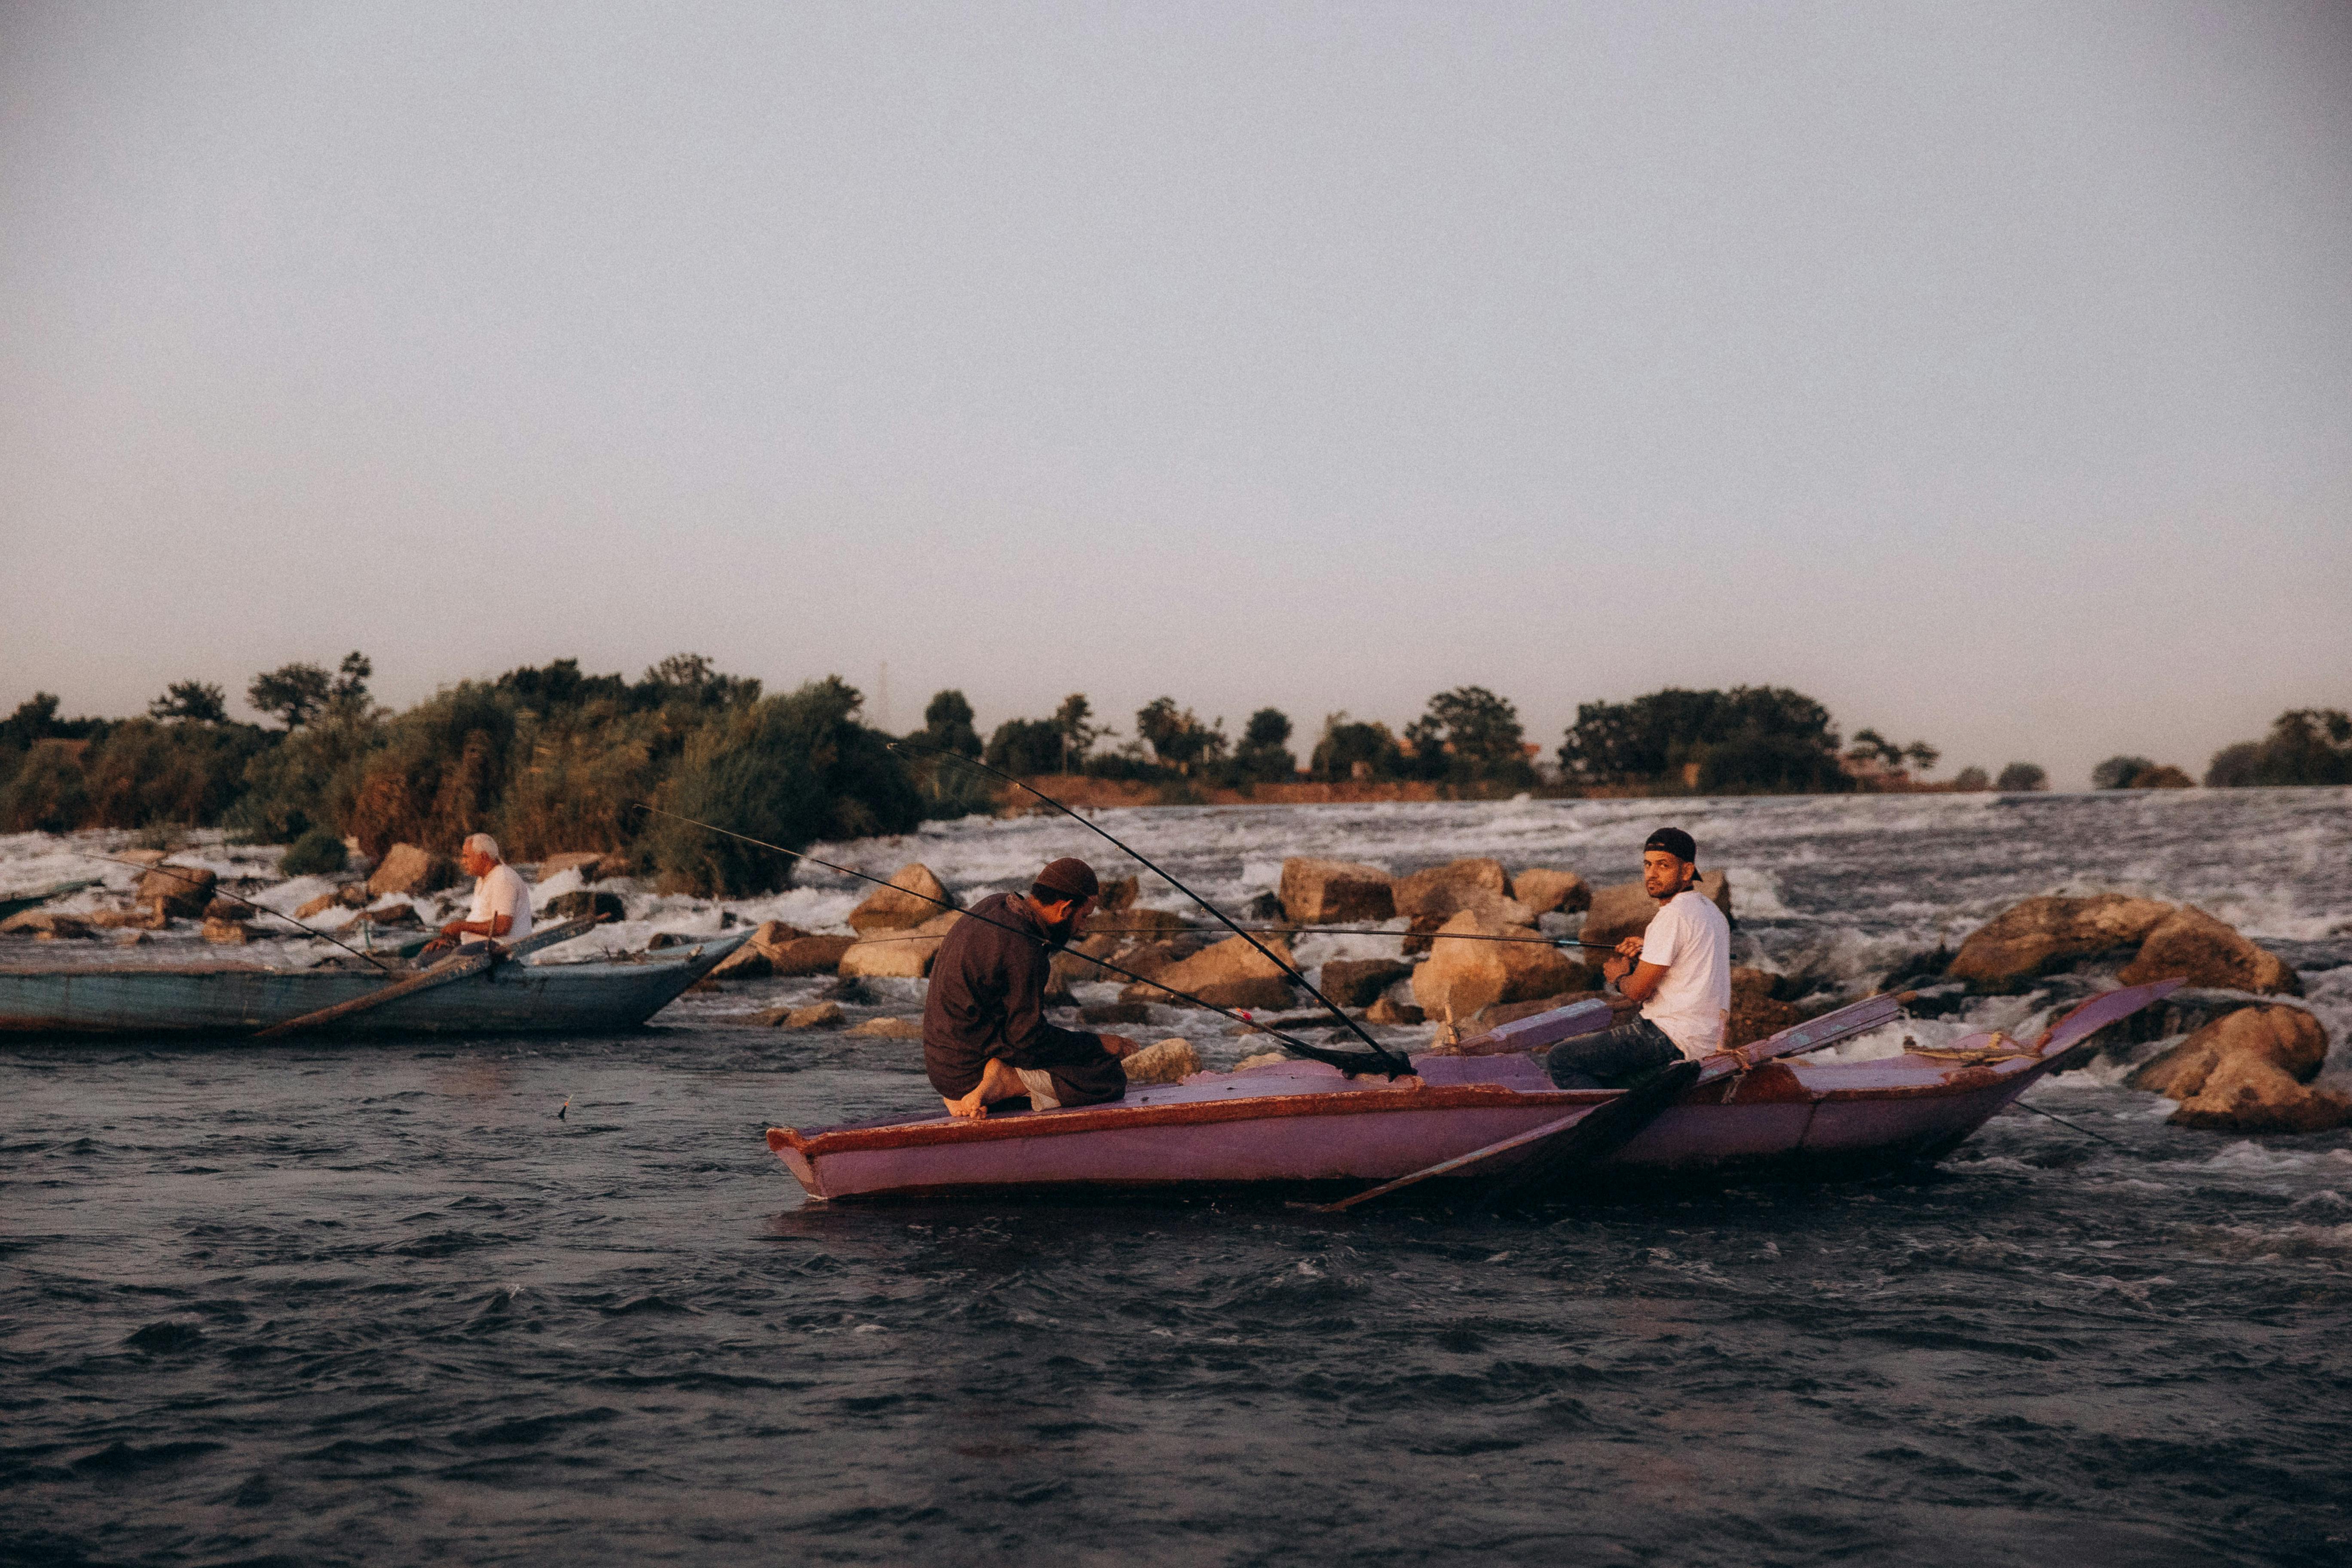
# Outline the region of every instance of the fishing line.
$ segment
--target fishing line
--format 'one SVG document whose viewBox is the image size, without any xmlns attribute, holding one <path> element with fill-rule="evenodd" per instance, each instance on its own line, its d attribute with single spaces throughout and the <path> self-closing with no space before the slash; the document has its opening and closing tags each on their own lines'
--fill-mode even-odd
<svg viewBox="0 0 2352 1568">
<path fill-rule="evenodd" d="M 216 896 L 225 897 L 287 922 L 312 936 L 330 942 L 364 960 L 388 974 L 398 973 L 375 957 L 304 922 L 219 887 L 216 882 L 210 889 Z M 165 875 L 192 886 L 205 886 L 182 871 L 160 864 L 151 867 L 135 862 L 83 851 L 79 853 L 83 858 Z"/>
<path fill-rule="evenodd" d="M 1299 1055 L 1356 1075 L 1376 1070 L 1400 1076 L 1389 1064 L 1398 1059 L 1382 1051 L 1378 1066 L 1366 1066 L 1364 1053 L 1336 1051 L 1306 1044 L 1286 1034 L 1265 1028 L 1242 1013 L 1178 991 L 1102 959 L 1088 959 L 1089 963 L 1159 990 L 1171 996 L 1253 1026 Z M 1033 942 L 1040 941 L 1035 933 L 970 911 L 872 875 L 719 826 L 639 802 L 636 808 L 677 820 L 919 899 Z M 1413 1070 L 1407 1061 L 1400 1070 L 1407 1075 Z"/>
<path fill-rule="evenodd" d="M 2010 1103 L 2015 1107 L 2046 1118 L 2080 1133 L 2129 1152 L 2128 1146 L 2097 1132 L 2016 1099 Z"/>
<path fill-rule="evenodd" d="M 1211 903 L 1125 843 L 1066 805 L 1020 780 L 961 753 L 904 741 L 886 742 L 891 751 L 908 748 L 953 761 L 985 773 L 1026 792 L 1106 840 L 1187 896 L 1300 985 L 1348 1029 L 1386 1063 L 1392 1076 L 1412 1072 L 1411 1063 L 1389 1051 L 1309 982 L 1295 965 L 1280 958 Z"/>
</svg>

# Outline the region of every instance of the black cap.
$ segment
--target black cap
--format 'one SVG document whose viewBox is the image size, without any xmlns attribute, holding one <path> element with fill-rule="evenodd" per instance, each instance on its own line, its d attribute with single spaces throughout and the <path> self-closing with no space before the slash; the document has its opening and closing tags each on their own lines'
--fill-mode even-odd
<svg viewBox="0 0 2352 1568">
<path fill-rule="evenodd" d="M 1645 853 L 1653 850 L 1666 852 L 1684 861 L 1695 864 L 1696 859 L 1696 844 L 1691 836 L 1680 828 L 1667 826 L 1653 831 L 1643 847 Z"/>
<path fill-rule="evenodd" d="M 1095 873 L 1084 860 L 1075 858 L 1063 858 L 1050 863 L 1041 869 L 1033 884 L 1033 897 L 1050 893 L 1067 899 L 1080 899 L 1097 896 L 1099 892 L 1099 884 Z"/>
</svg>

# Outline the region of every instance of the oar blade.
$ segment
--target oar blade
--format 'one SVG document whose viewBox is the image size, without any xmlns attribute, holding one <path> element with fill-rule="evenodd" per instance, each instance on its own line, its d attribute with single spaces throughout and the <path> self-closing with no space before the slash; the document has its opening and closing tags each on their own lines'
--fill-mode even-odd
<svg viewBox="0 0 2352 1568">
<path fill-rule="evenodd" d="M 1663 1068 L 1552 1137 L 1542 1141 L 1525 1157 L 1497 1174 L 1478 1204 L 1481 1209 L 1541 1201 L 1573 1189 L 1600 1163 L 1626 1145 L 1689 1089 L 1700 1075 L 1700 1063 L 1685 1059 Z"/>
</svg>

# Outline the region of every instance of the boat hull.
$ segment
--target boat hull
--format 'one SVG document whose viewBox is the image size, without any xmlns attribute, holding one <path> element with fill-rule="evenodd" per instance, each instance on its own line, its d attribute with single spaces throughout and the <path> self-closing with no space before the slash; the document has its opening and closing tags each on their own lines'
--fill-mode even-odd
<svg viewBox="0 0 2352 1568">
<path fill-rule="evenodd" d="M 1135 1090 L 1119 1103 L 960 1121 L 941 1116 L 816 1130 L 770 1129 L 768 1144 L 812 1195 L 831 1199 L 1112 1189 L 1300 1188 L 1388 1182 L 1455 1159 L 1612 1099 L 1611 1090 L 1559 1090 L 1530 1055 L 1416 1057 L 1417 1083 L 1352 1080 L 1321 1063 L 1291 1062 Z M 2092 1000 L 2027 1047 L 1987 1034 L 1950 1050 L 1835 1064 L 1781 1058 L 1726 1063 L 1592 1169 L 1596 1184 L 1729 1179 L 1743 1175 L 1839 1176 L 1899 1166 L 1947 1154 L 2097 1028 L 2169 992 L 2179 982 L 2162 982 Z M 1428 1183 L 1489 1179 L 1533 1154 L 1516 1151 Z M 1802 1048 L 1798 1031 L 1780 1048 Z"/>
<path fill-rule="evenodd" d="M 386 977 L 369 970 L 284 971 L 232 966 L 141 969 L 94 966 L 0 971 L 0 1032 L 20 1036 L 175 1037 L 242 1036 L 382 990 Z M 499 1035 L 607 1032 L 638 1026 L 708 973 L 744 939 L 734 937 L 636 963 L 503 963 L 482 974 L 405 996 L 325 1027 L 321 1037 L 415 1035 Z"/>
</svg>

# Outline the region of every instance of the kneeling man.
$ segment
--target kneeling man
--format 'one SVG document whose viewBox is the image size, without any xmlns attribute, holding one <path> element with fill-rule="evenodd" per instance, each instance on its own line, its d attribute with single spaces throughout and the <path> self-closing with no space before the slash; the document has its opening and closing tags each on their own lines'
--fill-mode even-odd
<svg viewBox="0 0 2352 1568">
<path fill-rule="evenodd" d="M 1052 953 L 1080 929 L 1099 891 L 1097 877 L 1083 860 L 1065 858 L 1042 868 L 1028 894 L 992 894 L 950 928 L 934 959 L 925 1002 L 923 1035 L 926 1073 L 954 1117 L 980 1119 L 995 1101 L 1024 1095 L 1040 1110 L 1120 1100 L 1128 1087 L 1120 1059 L 1139 1048 L 1132 1038 L 1063 1029 L 1045 1019 L 1044 1000 Z"/>
<path fill-rule="evenodd" d="M 1555 1084 L 1569 1089 L 1618 1087 L 1683 1058 L 1697 1060 L 1722 1049 L 1730 996 L 1728 922 L 1716 904 L 1696 889 L 1696 843 L 1679 828 L 1663 827 L 1647 838 L 1643 858 L 1644 890 L 1662 905 L 1642 936 L 1627 938 L 1603 964 L 1603 973 L 1628 997 L 1643 1004 L 1639 1016 L 1603 1034 L 1564 1041 L 1553 1048 L 1546 1064 Z"/>
</svg>

